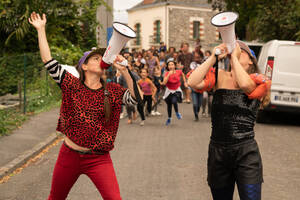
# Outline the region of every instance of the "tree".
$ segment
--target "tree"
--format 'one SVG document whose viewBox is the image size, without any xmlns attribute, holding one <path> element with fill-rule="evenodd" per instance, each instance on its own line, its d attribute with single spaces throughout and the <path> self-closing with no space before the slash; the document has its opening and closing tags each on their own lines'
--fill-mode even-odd
<svg viewBox="0 0 300 200">
<path fill-rule="evenodd" d="M 45 13 L 47 16 L 47 36 L 52 45 L 65 48 L 73 45 L 77 46 L 81 45 L 85 48 L 93 46 L 96 46 L 96 39 L 95 30 L 97 25 L 96 18 L 96 9 L 101 4 L 105 4 L 104 0 L 76 0 L 78 1 L 70 0 L 20 0 L 16 1 L 6 0 L 0 0 L 0 37 L 1 39 L 0 44 L 1 46 L 0 55 L 5 53 L 34 52 L 38 50 L 36 37 L 36 33 L 27 21 L 31 12 L 34 11 L 41 13 Z M 88 24 L 88 28 L 87 28 L 82 24 Z"/>
<path fill-rule="evenodd" d="M 257 34 L 260 39 L 264 41 L 268 41 L 273 39 L 284 40 L 300 40 L 300 0 L 278 0 L 271 3 L 268 1 L 263 1 L 259 6 L 258 14 L 257 18 L 260 20 L 257 20 L 256 25 Z"/>
<path fill-rule="evenodd" d="M 300 40 L 300 0 L 279 0 L 275 1 L 269 0 L 262 1 L 256 0 L 208 0 L 208 2 L 212 4 L 212 8 L 222 11 L 236 11 L 239 15 L 239 19 L 236 23 L 236 32 L 239 38 L 243 40 L 251 40 L 258 39 L 264 41 L 268 41 L 273 39 L 290 40 Z"/>
<path fill-rule="evenodd" d="M 239 38 L 239 39 L 246 40 L 251 40 L 256 39 L 255 28 L 255 22 L 257 18 L 257 5 L 259 2 L 259 0 L 208 0 L 208 2 L 213 4 L 212 5 L 213 9 L 221 11 L 233 11 L 238 13 L 239 14 L 239 18 L 235 25 L 236 33 Z"/>
<path fill-rule="evenodd" d="M 97 8 L 101 3 L 109 9 L 103 0 L 20 0 L 16 1 L 12 0 L 0 0 L 0 80 L 6 80 L 0 87 L 0 95 L 16 92 L 17 86 L 17 80 L 21 80 L 23 76 L 24 57 L 27 61 L 27 75 L 30 75 L 31 80 L 39 79 L 39 73 L 34 72 L 35 69 L 40 69 L 43 67 L 38 65 L 41 61 L 38 53 L 38 43 L 36 30 L 28 23 L 28 19 L 32 11 L 47 14 L 47 36 L 52 52 L 52 56 L 64 64 L 76 65 L 85 50 L 89 50 L 93 47 L 97 46 L 95 30 L 98 24 L 96 21 L 96 12 Z M 26 80 L 30 82 L 29 76 Z"/>
</svg>

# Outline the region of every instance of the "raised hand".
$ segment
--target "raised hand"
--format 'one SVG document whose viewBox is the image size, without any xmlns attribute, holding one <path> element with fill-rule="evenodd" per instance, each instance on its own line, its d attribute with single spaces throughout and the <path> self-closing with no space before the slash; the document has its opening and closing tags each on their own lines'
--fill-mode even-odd
<svg viewBox="0 0 300 200">
<path fill-rule="evenodd" d="M 241 50 L 239 45 L 236 41 L 236 47 L 235 48 L 231 54 L 231 56 L 235 56 L 239 59 L 241 54 Z"/>
<path fill-rule="evenodd" d="M 38 30 L 42 28 L 45 28 L 46 23 L 47 19 L 46 21 L 46 16 L 47 15 L 43 14 L 41 19 L 40 15 L 34 12 L 32 12 L 30 18 L 28 20 L 30 24 L 31 24 Z"/>
<path fill-rule="evenodd" d="M 32 16 L 28 19 L 29 23 L 33 25 L 36 29 L 38 34 L 38 40 L 41 57 L 43 62 L 45 63 L 52 59 L 50 49 L 47 40 L 45 27 L 46 23 L 46 16 L 44 13 L 41 19 L 40 15 L 34 12 L 32 12 L 31 15 Z"/>
<path fill-rule="evenodd" d="M 124 71 L 128 71 L 127 70 L 126 66 L 122 65 L 121 63 L 125 60 L 126 60 L 123 56 L 119 55 L 117 55 L 113 63 L 114 67 L 119 70 L 120 70 L 120 72 Z"/>
<path fill-rule="evenodd" d="M 227 57 L 228 51 L 226 46 L 227 45 L 223 43 L 217 46 L 213 49 L 212 55 L 213 57 L 216 53 L 216 52 L 220 53 L 218 56 L 219 59 L 223 59 L 223 58 Z"/>
</svg>

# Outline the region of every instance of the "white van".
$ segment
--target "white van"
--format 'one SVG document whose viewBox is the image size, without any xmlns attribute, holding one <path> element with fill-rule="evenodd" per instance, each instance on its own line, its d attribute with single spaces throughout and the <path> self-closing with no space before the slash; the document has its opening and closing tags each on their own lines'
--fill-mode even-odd
<svg viewBox="0 0 300 200">
<path fill-rule="evenodd" d="M 300 113 L 300 42 L 290 41 L 285 41 L 273 40 L 264 44 L 259 56 L 258 65 L 260 72 L 265 74 L 272 80 L 270 100 L 270 104 L 265 108 L 263 110 L 259 110 L 258 114 L 257 121 L 260 122 L 266 121 L 266 113 L 271 111 L 290 112 L 296 112 Z"/>
</svg>

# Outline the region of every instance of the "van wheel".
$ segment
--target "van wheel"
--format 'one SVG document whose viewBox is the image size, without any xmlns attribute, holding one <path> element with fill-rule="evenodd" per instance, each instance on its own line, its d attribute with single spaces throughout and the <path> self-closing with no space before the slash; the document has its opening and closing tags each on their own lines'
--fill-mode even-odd
<svg viewBox="0 0 300 200">
<path fill-rule="evenodd" d="M 259 123 L 270 123 L 271 121 L 271 116 L 269 112 L 263 110 L 259 110 L 257 114 L 256 122 Z"/>
</svg>

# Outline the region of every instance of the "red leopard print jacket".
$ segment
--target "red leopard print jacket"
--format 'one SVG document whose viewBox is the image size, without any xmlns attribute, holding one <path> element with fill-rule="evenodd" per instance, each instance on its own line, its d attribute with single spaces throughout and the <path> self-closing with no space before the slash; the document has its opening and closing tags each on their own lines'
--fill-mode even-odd
<svg viewBox="0 0 300 200">
<path fill-rule="evenodd" d="M 104 115 L 104 88 L 93 90 L 84 85 L 80 80 L 65 70 L 62 70 L 57 61 L 53 60 L 46 63 L 45 65 L 53 79 L 58 83 L 62 91 L 62 101 L 57 129 L 78 145 L 84 147 L 92 149 L 94 151 L 109 151 L 113 149 L 118 128 L 121 109 L 121 106 L 124 101 L 123 96 L 125 92 L 129 93 L 128 90 L 115 83 L 108 83 L 107 88 L 109 92 L 109 99 L 112 111 L 110 120 L 106 123 Z M 58 68 L 55 73 L 51 73 L 51 70 L 56 68 L 52 66 L 57 66 Z M 61 74 L 57 72 L 61 70 Z M 52 75 L 56 74 L 56 76 Z"/>
</svg>

